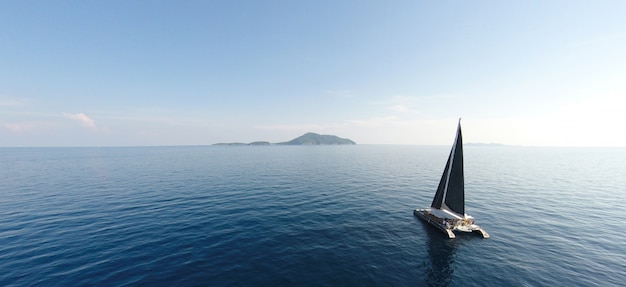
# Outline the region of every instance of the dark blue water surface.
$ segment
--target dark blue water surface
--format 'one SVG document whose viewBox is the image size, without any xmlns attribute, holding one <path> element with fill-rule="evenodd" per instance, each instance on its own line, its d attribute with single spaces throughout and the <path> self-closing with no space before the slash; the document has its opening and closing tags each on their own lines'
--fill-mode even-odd
<svg viewBox="0 0 626 287">
<path fill-rule="evenodd" d="M 420 286 L 619 286 L 626 282 L 626 242 L 622 237 L 626 215 L 626 149 L 489 147 L 471 146 L 465 147 L 466 209 L 492 236 L 489 240 L 470 235 L 451 240 L 411 215 L 413 209 L 430 205 L 450 147 L 360 145 L 356 146 L 139 147 L 125 148 L 0 148 L 0 286 Z"/>
</svg>

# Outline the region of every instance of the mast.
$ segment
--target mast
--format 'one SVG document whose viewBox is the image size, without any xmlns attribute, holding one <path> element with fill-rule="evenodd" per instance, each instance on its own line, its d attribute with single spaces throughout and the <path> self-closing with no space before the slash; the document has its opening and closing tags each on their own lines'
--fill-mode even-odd
<svg viewBox="0 0 626 287">
<path fill-rule="evenodd" d="M 464 206 L 464 183 L 463 160 L 463 148 L 461 127 L 459 118 L 456 137 L 449 156 L 436 193 L 431 206 L 432 207 L 440 209 L 446 209 L 455 213 L 461 216 L 465 215 Z"/>
</svg>

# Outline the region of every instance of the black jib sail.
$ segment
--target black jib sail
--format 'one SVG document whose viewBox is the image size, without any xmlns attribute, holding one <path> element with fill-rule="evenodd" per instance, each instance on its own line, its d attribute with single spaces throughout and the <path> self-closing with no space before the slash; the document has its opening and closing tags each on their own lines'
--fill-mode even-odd
<svg viewBox="0 0 626 287">
<path fill-rule="evenodd" d="M 465 214 L 464 205 L 464 185 L 463 162 L 463 149 L 461 128 L 459 120 L 456 137 L 454 144 L 452 148 L 442 176 L 436 193 L 432 202 L 431 207 L 439 209 L 446 209 L 462 216 Z"/>
</svg>

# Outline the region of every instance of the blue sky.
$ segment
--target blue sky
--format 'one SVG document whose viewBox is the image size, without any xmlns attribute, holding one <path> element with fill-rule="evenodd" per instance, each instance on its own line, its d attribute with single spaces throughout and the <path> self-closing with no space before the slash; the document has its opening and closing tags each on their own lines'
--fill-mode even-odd
<svg viewBox="0 0 626 287">
<path fill-rule="evenodd" d="M 285 141 L 307 132 L 334 134 L 365 144 L 452 144 L 457 118 L 462 117 L 465 141 L 540 146 L 626 146 L 626 16 L 626 1 L 152 1 L 0 1 L 0 146 L 66 146 L 199 145 L 221 142 Z"/>
</svg>

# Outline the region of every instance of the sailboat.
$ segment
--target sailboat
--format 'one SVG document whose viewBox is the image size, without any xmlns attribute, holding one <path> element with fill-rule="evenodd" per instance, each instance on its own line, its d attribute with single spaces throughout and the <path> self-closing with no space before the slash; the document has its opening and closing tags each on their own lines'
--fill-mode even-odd
<svg viewBox="0 0 626 287">
<path fill-rule="evenodd" d="M 456 137 L 443 173 L 433 200 L 429 208 L 414 210 L 414 215 L 443 231 L 450 238 L 456 238 L 455 231 L 464 232 L 472 232 L 480 234 L 484 238 L 489 238 L 489 234 L 479 226 L 475 224 L 473 218 L 465 213 L 465 202 L 463 160 L 463 148 L 461 127 L 459 119 Z"/>
</svg>

